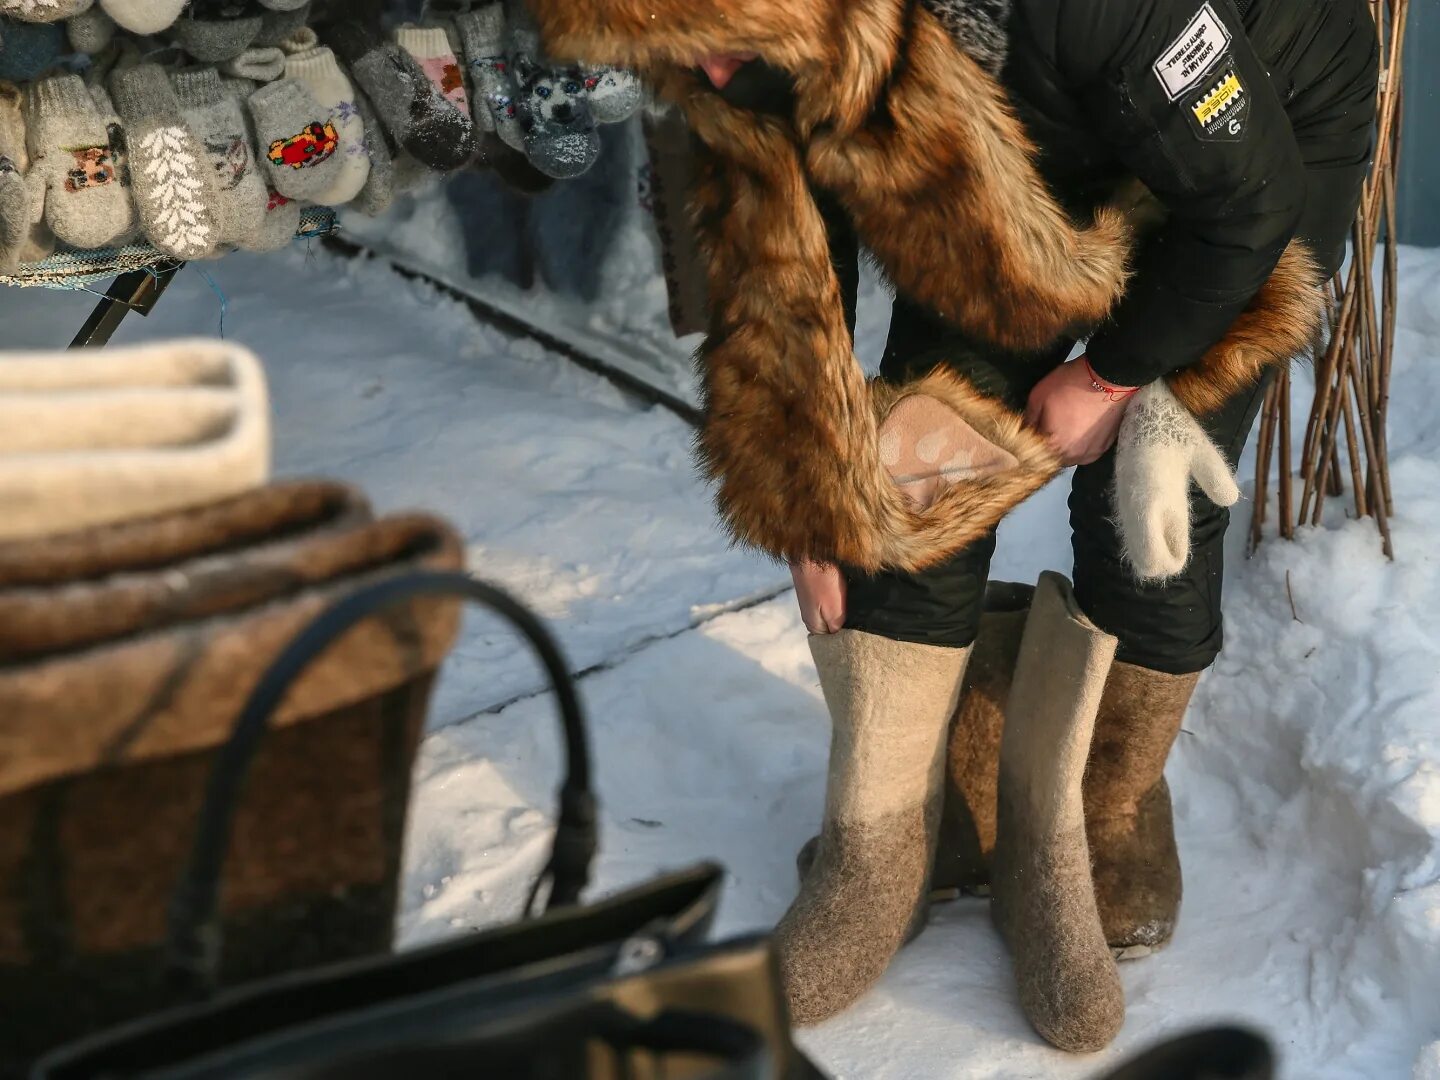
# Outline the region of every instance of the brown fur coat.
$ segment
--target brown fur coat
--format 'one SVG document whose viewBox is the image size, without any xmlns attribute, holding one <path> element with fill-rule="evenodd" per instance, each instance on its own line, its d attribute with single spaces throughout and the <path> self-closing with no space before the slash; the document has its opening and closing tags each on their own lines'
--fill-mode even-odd
<svg viewBox="0 0 1440 1080">
<path fill-rule="evenodd" d="M 531 0 L 548 46 L 556 55 L 631 66 L 684 112 L 705 150 L 691 211 L 710 265 L 711 327 L 700 354 L 707 415 L 699 446 L 707 475 L 716 483 L 720 512 L 736 538 L 786 560 L 838 561 L 861 569 L 922 570 L 978 538 L 1056 473 L 1058 462 L 1038 433 L 956 376 L 943 372 L 897 391 L 866 384 L 852 351 L 823 222 L 811 194 L 812 183 L 833 193 L 852 219 L 858 235 L 897 288 L 972 335 L 1008 349 L 1034 350 L 1090 329 L 1107 315 L 1125 290 L 1133 229 L 1122 209 L 1104 208 L 1090 222 L 1072 222 L 1036 171 L 1034 147 L 997 81 L 959 47 L 933 13 L 905 0 Z M 1298 242 L 1225 338 L 1194 368 L 1171 379 L 1176 396 L 1196 413 L 1208 412 L 1271 366 L 1304 351 L 1318 329 L 1321 300 L 1314 263 Z M 955 483 L 932 506 L 917 510 L 898 492 L 880 460 L 877 432 L 896 396 L 917 391 L 940 397 L 990 440 L 1016 455 L 1021 467 L 999 476 Z M 691 70 L 701 55 L 752 51 L 793 76 L 797 94 L 793 118 L 781 119 L 731 107 Z"/>
</svg>

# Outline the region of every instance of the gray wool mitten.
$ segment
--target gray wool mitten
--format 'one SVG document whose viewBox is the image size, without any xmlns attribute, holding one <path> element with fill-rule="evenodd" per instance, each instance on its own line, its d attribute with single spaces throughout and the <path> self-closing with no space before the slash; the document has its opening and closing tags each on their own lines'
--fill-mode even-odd
<svg viewBox="0 0 1440 1080">
<path fill-rule="evenodd" d="M 312 200 L 327 206 L 341 206 L 353 201 L 365 184 L 371 165 L 366 149 L 365 125 L 356 105 L 356 90 L 339 66 L 331 49 L 319 46 L 309 52 L 287 58 L 286 75 L 306 85 L 320 106 L 326 122 L 336 133 L 338 141 L 333 183 Z"/>
<path fill-rule="evenodd" d="M 207 256 L 217 242 L 216 184 L 202 143 L 184 122 L 177 97 L 162 67 L 146 63 L 116 74 L 110 90 L 126 131 L 132 185 L 144 233 L 153 246 L 177 258 L 190 259 Z"/>
<path fill-rule="evenodd" d="M 170 37 L 189 55 L 202 62 L 213 63 L 232 59 L 244 52 L 254 41 L 262 27 L 263 17 L 258 11 L 238 4 L 233 14 L 228 10 L 215 10 L 202 17 L 192 12 L 176 21 L 170 29 Z"/>
<path fill-rule="evenodd" d="M 472 111 L 476 123 L 483 131 L 495 131 L 506 144 L 517 150 L 524 150 L 524 130 L 520 122 L 516 100 L 518 92 L 506 55 L 505 15 L 503 5 L 497 0 L 492 0 L 467 13 L 457 15 L 455 21 L 474 88 Z"/>
<path fill-rule="evenodd" d="M 289 199 L 275 191 L 269 182 L 269 175 L 260 161 L 255 161 L 255 167 L 266 193 L 265 208 L 259 230 L 251 236 L 242 238 L 238 244 L 242 249 L 261 252 L 276 250 L 289 244 L 294 238 L 299 226 L 301 207 L 300 202 Z M 249 147 L 258 147 L 252 117 L 245 104 L 258 87 L 247 80 L 230 77 L 221 77 L 221 88 L 226 97 L 240 107 Z"/>
<path fill-rule="evenodd" d="M 104 248 L 134 230 L 137 210 L 126 188 L 111 144 L 112 134 L 82 79 L 75 75 L 59 75 L 32 84 L 27 93 L 28 142 L 35 180 L 44 184 L 47 222 L 58 239 L 80 249 Z"/>
<path fill-rule="evenodd" d="M 214 171 L 217 189 L 216 210 L 218 244 L 241 245 L 262 230 L 268 197 L 265 182 L 252 155 L 242 106 L 238 100 L 225 93 L 218 73 L 212 68 L 178 71 L 172 78 L 185 120 L 201 141 Z"/>
<path fill-rule="evenodd" d="M 0 153 L 0 273 L 12 273 L 21 261 L 21 253 L 30 230 L 33 201 L 31 190 L 24 176 L 10 157 Z"/>
<path fill-rule="evenodd" d="M 87 88 L 109 136 L 112 156 L 120 184 L 130 195 L 133 204 L 133 187 L 130 173 L 128 148 L 125 131 L 109 93 L 104 85 L 89 84 Z M 112 243 L 117 246 L 139 240 L 142 236 L 139 215 L 137 210 L 132 228 L 117 238 Z"/>
<path fill-rule="evenodd" d="M 266 11 L 263 16 L 260 30 L 251 45 L 258 47 L 277 47 L 287 38 L 308 25 L 310 14 L 310 4 L 308 0 L 301 7 L 287 11 Z"/>
<path fill-rule="evenodd" d="M 261 231 L 243 246 L 247 250 L 263 252 L 284 248 L 294 241 L 299 230 L 302 206 L 299 201 L 290 199 L 271 189 L 268 193 L 268 199 Z"/>
<path fill-rule="evenodd" d="M 242 105 L 242 112 L 245 103 L 253 92 L 258 89 L 260 83 L 248 78 L 231 75 L 222 71 L 220 81 L 223 92 L 237 101 Z M 246 112 L 246 123 L 251 143 L 255 146 L 255 141 L 248 114 Z"/>
<path fill-rule="evenodd" d="M 53 234 L 43 220 L 44 206 L 44 187 L 31 172 L 23 105 L 25 95 L 15 83 L 0 83 L 0 188 L 4 189 L 0 197 L 4 219 L 0 226 L 5 234 L 4 248 L 0 248 L 0 262 L 7 273 L 19 264 L 38 262 L 53 251 L 55 242 Z"/>
<path fill-rule="evenodd" d="M 93 55 L 105 49 L 113 39 L 116 31 L 116 24 L 100 7 L 93 7 L 72 17 L 66 22 L 66 30 L 72 49 L 77 52 Z"/>
<path fill-rule="evenodd" d="M 271 82 L 284 76 L 286 54 L 278 47 L 255 46 L 246 50 L 239 55 L 219 65 L 219 70 L 223 75 L 261 82 Z"/>
<path fill-rule="evenodd" d="M 28 155 L 24 145 L 25 131 L 19 107 L 20 96 L 17 87 L 7 84 L 0 88 L 0 273 L 11 273 L 21 263 L 35 210 L 33 192 L 26 178 Z"/>
<path fill-rule="evenodd" d="M 248 104 L 256 132 L 258 150 L 265 160 L 270 186 L 287 198 L 308 201 L 319 201 L 336 182 L 341 166 L 338 131 L 312 92 L 299 80 L 287 77 L 265 85 L 250 96 Z"/>
<path fill-rule="evenodd" d="M 559 179 L 573 178 L 587 171 L 598 158 L 601 144 L 579 69 L 554 65 L 541 51 L 538 31 L 521 3 L 513 3 L 506 14 L 509 25 L 511 65 L 519 91 L 517 101 L 521 123 L 525 131 L 525 154 L 534 166 L 546 175 Z"/>
<path fill-rule="evenodd" d="M 355 104 L 364 126 L 365 149 L 370 161 L 370 169 L 365 183 L 352 205 L 365 216 L 375 217 L 385 212 L 393 201 L 395 193 L 395 169 L 393 156 L 382 125 L 372 106 L 363 93 L 356 90 Z"/>
<path fill-rule="evenodd" d="M 464 166 L 476 150 L 473 119 L 446 99 L 415 58 L 397 44 L 381 40 L 359 22 L 349 22 L 333 28 L 328 39 L 335 51 L 349 64 L 354 81 L 364 90 L 395 142 L 432 169 L 448 172 Z"/>
<path fill-rule="evenodd" d="M 88 10 L 95 0 L 0 0 L 0 14 L 24 22 L 46 23 L 64 20 Z"/>
<path fill-rule="evenodd" d="M 117 34 L 107 46 L 99 53 L 92 55 L 90 64 L 83 73 L 83 77 L 88 86 L 107 86 L 115 74 L 144 62 L 138 45 L 128 36 Z"/>
</svg>

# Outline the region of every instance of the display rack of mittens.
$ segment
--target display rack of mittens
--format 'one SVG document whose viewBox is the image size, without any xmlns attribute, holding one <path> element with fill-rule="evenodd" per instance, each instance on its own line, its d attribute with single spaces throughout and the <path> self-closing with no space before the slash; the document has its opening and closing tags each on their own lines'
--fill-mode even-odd
<svg viewBox="0 0 1440 1080">
<path fill-rule="evenodd" d="M 384 29 L 378 19 L 360 19 L 350 4 L 272 0 L 0 0 L 0 281 L 49 284 L 46 273 L 85 262 L 76 253 L 132 251 L 178 261 L 215 258 L 233 250 L 267 251 L 332 228 L 333 217 L 309 209 L 347 207 L 374 216 L 428 175 L 492 166 L 504 177 L 526 168 L 542 180 L 579 176 L 595 162 L 601 148 L 596 125 L 624 121 L 639 109 L 643 91 L 632 74 L 614 69 L 556 65 L 547 58 L 521 0 L 431 0 L 417 21 Z"/>
</svg>

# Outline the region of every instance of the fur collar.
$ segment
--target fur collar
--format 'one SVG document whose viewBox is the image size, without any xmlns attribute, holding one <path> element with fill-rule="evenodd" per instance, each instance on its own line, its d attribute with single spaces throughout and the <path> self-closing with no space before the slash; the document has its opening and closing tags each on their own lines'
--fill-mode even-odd
<svg viewBox="0 0 1440 1080">
<path fill-rule="evenodd" d="M 1035 149 L 992 71 L 1004 0 L 799 0 L 780 6 L 769 0 L 531 0 L 549 49 L 558 55 L 637 68 L 663 97 L 682 107 L 703 148 L 691 212 L 709 265 L 712 326 L 699 355 L 707 412 L 699 451 L 734 537 L 786 560 L 836 561 L 866 570 L 917 570 L 943 559 L 983 534 L 1054 473 L 1058 465 L 1037 434 L 949 374 L 928 389 L 1018 459 L 1020 468 L 1006 478 L 958 483 L 930 507 L 917 511 L 899 494 L 880 461 L 877 434 L 889 396 L 866 385 L 853 358 L 823 224 L 810 191 L 820 185 L 840 200 L 861 239 L 897 288 L 974 336 L 1015 352 L 1045 348 L 1066 334 L 1082 334 L 1106 316 L 1125 289 L 1132 230 L 1126 213 L 1111 207 L 1078 224 L 1064 212 L 1035 169 Z M 1252 380 L 1263 365 L 1287 360 L 1304 349 L 1318 325 L 1317 276 L 1298 245 L 1231 335 L 1173 388 L 1187 407 L 1206 410 Z M 700 55 L 752 51 L 794 78 L 794 115 L 772 116 L 731 107 L 692 70 Z M 955 39 L 968 25 L 974 41 L 962 50 Z"/>
</svg>

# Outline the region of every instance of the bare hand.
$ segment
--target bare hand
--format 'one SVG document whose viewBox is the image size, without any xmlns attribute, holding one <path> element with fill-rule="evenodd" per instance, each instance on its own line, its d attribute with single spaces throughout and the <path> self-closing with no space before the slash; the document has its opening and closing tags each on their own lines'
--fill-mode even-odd
<svg viewBox="0 0 1440 1080">
<path fill-rule="evenodd" d="M 846 611 L 846 588 L 844 579 L 838 568 L 832 564 L 804 563 L 790 566 L 803 621 L 811 634 L 831 634 L 839 632 L 844 627 Z"/>
<path fill-rule="evenodd" d="M 1113 446 L 1130 397 L 1128 387 L 1112 387 L 1109 394 L 1097 388 L 1083 357 L 1062 365 L 1043 378 L 1030 393 L 1025 419 L 1048 438 L 1066 465 L 1093 464 Z"/>
</svg>

